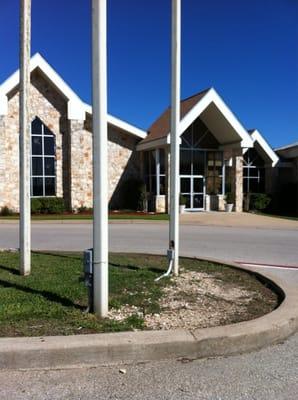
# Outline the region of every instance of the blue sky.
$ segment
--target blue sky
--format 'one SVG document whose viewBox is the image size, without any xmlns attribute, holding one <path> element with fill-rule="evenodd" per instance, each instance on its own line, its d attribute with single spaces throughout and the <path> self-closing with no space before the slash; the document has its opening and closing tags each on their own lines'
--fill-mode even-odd
<svg viewBox="0 0 298 400">
<path fill-rule="evenodd" d="M 193 0 L 182 0 L 182 99 L 210 86 L 214 87 L 246 128 L 258 128 L 273 147 L 284 145 L 298 140 L 298 0 L 211 0 L 207 1 Z M 170 96 L 170 0 L 108 0 L 108 48 L 109 112 L 114 115 L 140 127 L 146 129 L 169 104 Z M 42 1 L 32 0 L 32 54 L 39 51 L 82 99 L 90 104 L 91 92 L 91 49 L 90 0 L 60 0 Z M 18 68 L 18 28 L 19 0 L 0 0 L 0 83 Z"/>
</svg>

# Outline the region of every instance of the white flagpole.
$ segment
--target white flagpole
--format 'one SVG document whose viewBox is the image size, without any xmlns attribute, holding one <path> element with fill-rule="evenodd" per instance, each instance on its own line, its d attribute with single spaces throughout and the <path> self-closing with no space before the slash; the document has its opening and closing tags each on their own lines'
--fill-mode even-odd
<svg viewBox="0 0 298 400">
<path fill-rule="evenodd" d="M 20 132 L 19 147 L 19 190 L 20 194 L 19 198 L 20 214 L 19 239 L 20 245 L 20 275 L 28 275 L 31 271 L 31 224 L 30 183 L 30 143 L 31 137 L 29 99 L 30 75 L 30 47 L 31 25 L 31 0 L 20 0 L 20 80 L 19 103 L 19 128 Z"/>
<path fill-rule="evenodd" d="M 180 188 L 179 167 L 180 163 L 179 134 L 180 110 L 180 91 L 181 57 L 181 0 L 172 0 L 172 59 L 171 64 L 172 68 L 171 73 L 171 123 L 170 146 L 170 233 L 169 237 L 170 243 L 170 248 L 173 248 L 175 252 L 174 257 L 174 274 L 178 276 L 179 270 L 179 198 Z"/>
<path fill-rule="evenodd" d="M 107 153 L 107 44 L 106 40 L 107 30 L 107 0 L 92 0 L 92 74 L 93 104 L 93 262 L 94 284 L 94 310 L 97 315 L 104 318 L 108 312 L 108 181 L 107 166 L 108 162 Z"/>
</svg>

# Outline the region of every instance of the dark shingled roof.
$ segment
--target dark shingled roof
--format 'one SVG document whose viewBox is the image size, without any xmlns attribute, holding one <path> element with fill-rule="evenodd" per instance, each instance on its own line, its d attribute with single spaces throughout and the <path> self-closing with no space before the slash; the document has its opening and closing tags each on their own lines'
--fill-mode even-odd
<svg viewBox="0 0 298 400">
<path fill-rule="evenodd" d="M 162 138 L 167 136 L 170 131 L 170 113 L 171 109 L 169 106 L 157 119 L 151 126 L 148 131 L 148 136 L 140 142 L 143 143 Z M 180 119 L 182 119 L 204 96 L 210 89 L 209 88 L 181 101 L 180 106 Z"/>
</svg>

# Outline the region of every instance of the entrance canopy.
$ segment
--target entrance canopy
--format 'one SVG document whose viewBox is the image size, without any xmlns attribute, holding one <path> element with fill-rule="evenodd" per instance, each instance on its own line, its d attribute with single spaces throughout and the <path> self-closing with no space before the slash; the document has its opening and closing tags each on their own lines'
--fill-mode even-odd
<svg viewBox="0 0 298 400">
<path fill-rule="evenodd" d="M 199 117 L 212 133 L 223 149 L 226 145 L 230 148 L 238 147 L 247 148 L 253 147 L 253 141 L 249 134 L 239 121 L 213 88 L 211 88 L 186 99 L 181 102 L 181 117 L 179 129 L 180 136 L 184 133 L 191 124 Z M 167 145 L 170 143 L 170 108 L 168 108 L 151 126 L 147 137 L 139 143 L 138 150 L 147 150 Z"/>
</svg>

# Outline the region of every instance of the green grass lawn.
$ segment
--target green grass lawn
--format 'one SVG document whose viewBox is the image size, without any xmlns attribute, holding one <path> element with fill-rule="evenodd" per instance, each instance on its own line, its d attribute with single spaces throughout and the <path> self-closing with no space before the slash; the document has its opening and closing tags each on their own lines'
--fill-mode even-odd
<svg viewBox="0 0 298 400">
<path fill-rule="evenodd" d="M 30 276 L 24 277 L 20 276 L 18 271 L 19 253 L 4 252 L 0 254 L 0 336 L 28 336 L 61 335 L 143 329 L 143 316 L 133 315 L 121 322 L 109 319 L 99 319 L 95 315 L 83 313 L 87 306 L 87 292 L 82 279 L 82 256 L 76 253 L 62 253 L 58 254 L 32 253 L 32 272 Z M 162 287 L 169 284 L 170 279 L 163 279 L 158 282 L 153 281 L 167 266 L 166 257 L 145 255 L 127 254 L 110 254 L 110 260 L 109 277 L 110 307 L 118 308 L 123 304 L 134 305 L 141 308 L 144 314 L 159 312 L 159 300 L 162 294 Z M 218 278 L 249 289 L 266 290 L 254 277 L 240 271 L 224 266 L 192 259 L 182 258 L 181 263 L 182 267 L 215 274 Z M 253 316 L 258 316 L 270 311 L 266 304 L 266 297 L 264 291 L 264 304 L 258 303 L 253 311 Z"/>
</svg>

